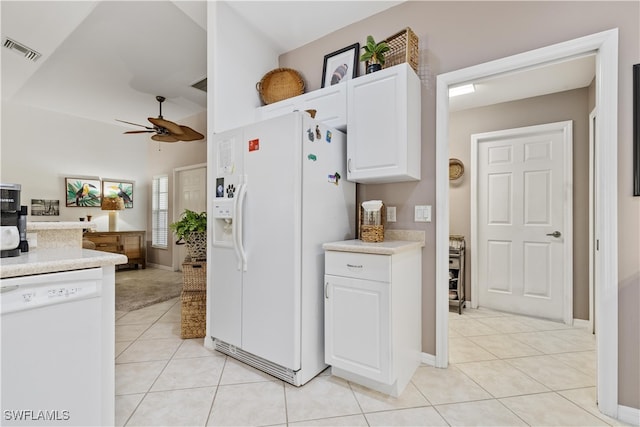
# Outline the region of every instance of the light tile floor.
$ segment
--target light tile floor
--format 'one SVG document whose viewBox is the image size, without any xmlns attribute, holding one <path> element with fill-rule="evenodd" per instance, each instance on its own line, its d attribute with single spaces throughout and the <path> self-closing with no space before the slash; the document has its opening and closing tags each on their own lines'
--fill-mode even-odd
<svg viewBox="0 0 640 427">
<path fill-rule="evenodd" d="M 450 312 L 450 367 L 444 370 L 422 365 L 400 398 L 392 398 L 332 376 L 327 370 L 301 388 L 294 387 L 222 354 L 205 348 L 202 339 L 180 339 L 180 301 L 175 299 L 135 311 L 116 313 L 116 424 L 131 426 L 217 426 L 221 425 L 332 426 L 469 426 L 473 425 L 498 426 L 538 425 L 543 426 L 571 426 L 624 425 L 599 413 L 595 405 L 595 339 L 586 329 L 487 310 L 464 309 L 463 316 Z"/>
</svg>

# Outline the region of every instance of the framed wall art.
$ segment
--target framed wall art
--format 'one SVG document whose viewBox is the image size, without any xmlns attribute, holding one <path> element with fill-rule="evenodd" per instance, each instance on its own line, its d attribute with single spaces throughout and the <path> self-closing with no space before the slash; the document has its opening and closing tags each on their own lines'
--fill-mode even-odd
<svg viewBox="0 0 640 427">
<path fill-rule="evenodd" d="M 60 216 L 60 201 L 51 199 L 31 199 L 31 216 Z"/>
<path fill-rule="evenodd" d="M 125 208 L 133 208 L 133 182 L 114 179 L 108 179 L 104 178 L 102 182 L 102 191 L 103 197 L 122 197 L 124 201 Z"/>
<path fill-rule="evenodd" d="M 100 207 L 101 203 L 101 184 L 99 179 L 75 177 L 67 177 L 65 180 L 66 206 L 69 207 Z"/>
<path fill-rule="evenodd" d="M 356 43 L 324 56 L 322 80 L 322 88 L 337 84 L 348 80 L 357 77 L 359 53 L 360 48 L 359 43 Z"/>
<path fill-rule="evenodd" d="M 640 196 L 640 64 L 635 64 L 633 67 L 633 133 L 633 196 Z"/>
</svg>

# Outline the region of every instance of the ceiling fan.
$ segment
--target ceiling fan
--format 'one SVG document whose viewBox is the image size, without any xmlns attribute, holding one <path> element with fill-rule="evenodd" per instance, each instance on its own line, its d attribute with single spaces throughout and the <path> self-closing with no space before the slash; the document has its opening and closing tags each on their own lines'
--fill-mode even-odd
<svg viewBox="0 0 640 427">
<path fill-rule="evenodd" d="M 159 114 L 158 118 L 149 117 L 148 120 L 154 125 L 152 127 L 117 119 L 116 121 L 143 127 L 147 130 L 127 131 L 123 134 L 152 133 L 156 134 L 151 136 L 152 140 L 163 142 L 192 141 L 203 139 L 204 135 L 186 126 L 180 125 L 164 119 L 162 115 L 162 103 L 167 99 L 163 96 L 156 96 L 156 99 L 159 103 Z"/>
</svg>

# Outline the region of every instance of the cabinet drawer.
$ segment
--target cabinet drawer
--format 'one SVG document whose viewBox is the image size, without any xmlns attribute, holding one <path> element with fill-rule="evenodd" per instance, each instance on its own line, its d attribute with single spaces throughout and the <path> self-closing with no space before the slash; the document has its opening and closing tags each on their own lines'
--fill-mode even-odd
<svg viewBox="0 0 640 427">
<path fill-rule="evenodd" d="M 384 282 L 391 282 L 391 256 L 387 255 L 368 254 L 349 252 L 331 251 L 327 251 L 325 255 L 325 274 Z"/>
<path fill-rule="evenodd" d="M 119 242 L 119 236 L 117 235 L 103 235 L 98 234 L 94 235 L 85 235 L 89 240 L 93 242 L 97 245 L 102 244 L 110 244 L 117 245 Z"/>
<path fill-rule="evenodd" d="M 120 253 L 119 246 L 119 245 L 112 243 L 96 243 L 96 250 L 108 252 Z"/>
<path fill-rule="evenodd" d="M 460 269 L 460 259 L 458 258 L 450 258 L 449 261 L 449 268 L 452 269 Z"/>
</svg>

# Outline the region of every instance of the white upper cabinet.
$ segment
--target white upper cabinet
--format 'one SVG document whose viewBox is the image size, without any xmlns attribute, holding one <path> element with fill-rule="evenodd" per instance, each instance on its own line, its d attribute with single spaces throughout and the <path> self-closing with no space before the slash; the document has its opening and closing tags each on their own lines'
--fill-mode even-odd
<svg viewBox="0 0 640 427">
<path fill-rule="evenodd" d="M 256 114 L 256 120 L 259 121 L 289 113 L 295 111 L 302 111 L 311 109 L 316 110 L 316 114 L 315 119 L 320 121 L 331 127 L 344 131 L 347 124 L 347 102 L 346 98 L 347 89 L 346 84 L 342 83 L 307 93 L 258 108 Z"/>
<path fill-rule="evenodd" d="M 348 81 L 347 86 L 347 125 L 348 133 L 347 156 L 347 180 L 362 183 L 383 183 L 420 180 L 421 140 L 421 91 L 419 78 L 408 64 L 404 63 Z"/>
<path fill-rule="evenodd" d="M 385 183 L 420 180 L 421 162 L 421 91 L 420 80 L 409 64 L 404 63 L 389 68 L 278 102 L 257 108 L 256 117 L 258 121 L 278 116 L 297 110 L 316 110 L 316 119 L 330 126 L 347 132 L 347 180 L 360 183 Z"/>
</svg>

